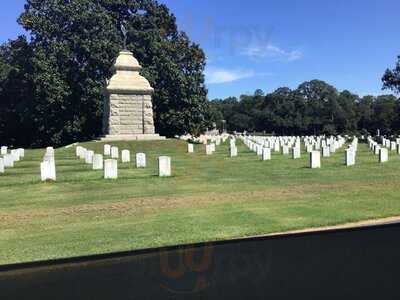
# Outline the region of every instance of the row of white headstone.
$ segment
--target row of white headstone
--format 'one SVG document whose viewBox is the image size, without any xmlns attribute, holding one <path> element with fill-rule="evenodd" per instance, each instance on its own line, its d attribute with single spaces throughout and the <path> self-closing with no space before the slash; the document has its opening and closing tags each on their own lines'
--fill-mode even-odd
<svg viewBox="0 0 400 300">
<path fill-rule="evenodd" d="M 291 152 L 293 160 L 301 158 L 301 143 L 302 139 L 306 150 L 309 154 L 310 160 L 310 168 L 321 168 L 321 148 L 323 157 L 328 157 L 342 147 L 346 143 L 346 139 L 340 136 L 336 137 L 332 136 L 328 138 L 324 137 L 315 137 L 311 136 L 301 137 L 286 136 L 278 137 L 274 136 L 270 137 L 246 136 L 240 136 L 244 143 L 250 150 L 256 152 L 260 157 L 261 155 L 263 161 L 271 160 L 271 152 L 273 151 L 282 153 L 284 155 L 289 155 Z M 354 138 L 352 143 L 346 151 L 345 154 L 345 163 L 347 166 L 351 166 L 355 164 L 355 157 L 358 143 L 358 139 Z"/>
<path fill-rule="evenodd" d="M 193 138 L 192 136 L 191 140 L 193 140 L 199 143 L 201 143 L 205 145 L 206 155 L 208 156 L 213 154 L 216 152 L 217 146 L 220 146 L 221 144 L 226 142 L 226 141 L 229 137 L 229 135 L 225 134 L 224 135 L 208 136 L 204 135 L 199 137 L 200 138 Z M 187 152 L 190 153 L 194 153 L 194 145 L 192 142 L 188 142 L 187 147 Z M 183 139 L 188 140 L 188 136 L 183 136 L 185 137 L 180 137 Z M 232 154 L 232 149 L 234 151 L 231 146 L 231 152 Z M 237 148 L 236 150 L 236 156 L 237 154 Z"/>
<path fill-rule="evenodd" d="M 6 168 L 12 168 L 14 167 L 14 163 L 20 161 L 25 155 L 25 150 L 22 148 L 14 149 L 10 150 L 10 154 L 8 151 L 8 147 L 7 146 L 3 146 L 1 147 L 0 148 L 0 155 L 1 153 L 0 160 L 0 174 L 5 173 Z"/>
<path fill-rule="evenodd" d="M 229 138 L 230 144 L 229 151 L 229 155 L 230 157 L 234 157 L 238 156 L 238 150 L 235 144 L 236 140 L 234 136 L 223 135 L 225 136 L 215 136 L 210 138 L 206 144 L 205 142 L 206 155 L 208 156 L 214 154 L 216 151 L 217 146 L 221 145 L 221 143 L 225 143 L 228 138 Z M 194 153 L 194 144 L 192 143 L 188 143 L 187 146 L 187 152 L 190 153 Z"/>
<path fill-rule="evenodd" d="M 104 179 L 118 179 L 118 165 L 119 151 L 118 147 L 114 147 L 110 145 L 106 144 L 104 147 L 104 156 L 111 156 L 111 159 L 103 159 L 103 155 L 99 154 L 95 154 L 94 151 L 89 150 L 81 146 L 76 146 L 76 156 L 82 159 L 84 159 L 86 164 L 92 164 L 93 170 L 100 170 L 104 169 Z M 171 167 L 171 158 L 166 156 L 162 156 L 158 158 L 158 172 L 160 177 L 167 177 L 172 175 Z M 146 168 L 146 153 L 136 153 L 136 168 Z M 121 157 L 122 163 L 128 163 L 131 161 L 130 152 L 129 150 L 121 150 Z"/>
<path fill-rule="evenodd" d="M 389 139 L 384 138 L 386 137 L 381 137 L 381 144 L 375 141 L 372 137 L 368 137 L 367 141 L 368 141 L 369 148 L 373 154 L 378 156 L 378 159 L 380 163 L 385 163 L 389 161 L 389 150 L 392 152 L 396 151 L 400 156 L 400 139 L 396 139 L 396 141 L 392 141 Z"/>
</svg>

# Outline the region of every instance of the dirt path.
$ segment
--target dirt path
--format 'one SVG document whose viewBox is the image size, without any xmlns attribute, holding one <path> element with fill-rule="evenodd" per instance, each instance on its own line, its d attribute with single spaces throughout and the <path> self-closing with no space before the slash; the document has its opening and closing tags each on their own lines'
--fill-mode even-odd
<svg viewBox="0 0 400 300">
<path fill-rule="evenodd" d="M 367 220 L 355 222 L 348 223 L 339 225 L 319 227 L 308 228 L 300 230 L 288 231 L 284 232 L 280 232 L 264 235 L 262 236 L 275 236 L 291 234 L 302 233 L 308 233 L 338 229 L 347 229 L 361 227 L 366 226 L 379 225 L 383 225 L 391 223 L 395 223 L 400 222 L 400 216 L 395 216 L 393 217 L 381 218 L 377 219 Z M 253 238 L 256 237 L 260 237 L 258 236 L 254 236 Z"/>
</svg>

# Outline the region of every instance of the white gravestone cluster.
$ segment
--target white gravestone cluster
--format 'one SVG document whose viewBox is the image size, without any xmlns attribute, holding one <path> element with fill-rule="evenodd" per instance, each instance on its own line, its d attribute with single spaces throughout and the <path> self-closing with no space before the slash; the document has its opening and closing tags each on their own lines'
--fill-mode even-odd
<svg viewBox="0 0 400 300">
<path fill-rule="evenodd" d="M 81 146 L 76 146 L 76 156 L 80 158 L 80 159 L 84 159 L 86 164 L 91 164 L 93 170 L 103 170 L 103 175 L 104 179 L 118 179 L 118 165 L 119 151 L 118 147 L 112 146 L 106 143 L 103 147 L 103 154 L 97 154 L 93 151 L 85 148 Z M 130 163 L 130 150 L 123 150 L 121 153 L 121 159 L 123 163 Z M 110 157 L 110 159 L 105 159 L 105 157 Z"/>
<path fill-rule="evenodd" d="M 182 140 L 188 141 L 187 150 L 188 153 L 193 153 L 194 151 L 194 147 L 193 142 L 198 143 L 205 145 L 205 152 L 207 156 L 213 155 L 216 151 L 217 147 L 218 147 L 223 143 L 225 143 L 230 136 L 231 135 L 225 134 L 221 134 L 223 135 L 202 135 L 199 137 L 195 137 L 190 135 L 178 136 L 176 137 Z M 236 151 L 230 147 L 230 155 L 231 157 L 235 156 Z"/>
<path fill-rule="evenodd" d="M 85 148 L 81 146 L 77 146 L 75 149 L 77 157 L 85 161 L 85 164 L 87 164 L 91 165 L 93 170 L 102 170 L 104 165 L 103 161 L 103 157 L 101 154 L 97 154 L 93 151 Z"/>
<path fill-rule="evenodd" d="M 94 151 L 85 148 L 81 146 L 76 146 L 76 156 L 81 159 L 88 163 L 92 164 L 92 170 L 103 170 L 104 175 L 104 179 L 118 179 L 118 162 L 119 152 L 118 147 L 113 146 L 106 144 L 108 145 L 104 145 L 104 155 L 94 153 Z M 166 156 L 161 156 L 158 160 L 158 172 L 160 177 L 164 177 L 171 176 L 171 158 Z M 146 168 L 147 164 L 146 157 L 146 153 L 136 153 L 135 157 L 136 167 L 139 168 Z M 121 153 L 121 161 L 124 163 L 128 163 L 131 161 L 130 154 L 130 150 L 122 150 Z M 109 156 L 109 159 L 105 159 L 105 157 Z"/>
<path fill-rule="evenodd" d="M 1 146 L 0 149 L 0 154 L 1 152 L 0 159 L 0 174 L 3 174 L 7 168 L 13 168 L 15 163 L 15 162 L 19 162 L 25 155 L 25 150 L 22 148 L 15 149 L 11 149 L 9 153 L 9 148 L 6 146 Z"/>
<path fill-rule="evenodd" d="M 269 136 L 265 137 L 257 136 L 246 136 L 240 135 L 238 136 L 248 148 L 259 156 L 261 156 L 263 161 L 271 159 L 271 152 L 279 153 L 285 156 L 291 154 L 292 159 L 301 159 L 301 144 L 303 143 L 305 151 L 310 154 L 310 168 L 321 168 L 321 148 L 323 157 L 330 157 L 331 152 L 335 152 L 342 147 L 346 142 L 346 138 L 341 136 L 334 137 L 334 136 L 327 137 L 323 136 L 306 136 L 302 137 L 298 136 Z M 351 147 L 356 149 L 358 140 L 354 139 Z M 314 153 L 312 152 L 317 152 L 320 154 Z"/>
<path fill-rule="evenodd" d="M 367 139 L 368 145 L 371 152 L 378 157 L 379 164 L 380 163 L 385 163 L 389 161 L 389 153 L 394 152 L 400 155 L 400 139 L 396 138 L 393 140 L 384 136 L 380 136 L 380 143 L 376 142 L 370 135 Z"/>
</svg>

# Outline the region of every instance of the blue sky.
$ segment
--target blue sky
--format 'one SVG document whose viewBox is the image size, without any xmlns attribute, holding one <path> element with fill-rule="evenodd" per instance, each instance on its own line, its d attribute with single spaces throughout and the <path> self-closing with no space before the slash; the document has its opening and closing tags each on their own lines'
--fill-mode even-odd
<svg viewBox="0 0 400 300">
<path fill-rule="evenodd" d="M 400 52 L 400 40 L 399 36 L 400 20 L 398 13 L 400 9 L 400 1 L 396 0 L 275 0 L 250 0 L 246 1 L 230 0 L 162 0 L 176 16 L 179 28 L 187 32 L 191 39 L 200 44 L 207 56 L 206 80 L 210 99 L 237 96 L 244 93 L 253 93 L 258 87 L 269 93 L 280 86 L 288 86 L 294 88 L 303 81 L 314 79 L 324 80 L 341 90 L 348 89 L 361 95 L 372 94 L 381 94 L 381 78 L 386 68 L 395 65 L 396 57 Z M 2 42 L 22 32 L 16 22 L 17 17 L 23 9 L 24 0 L 1 1 L 0 8 L 1 25 L 0 30 L 0 41 Z"/>
</svg>

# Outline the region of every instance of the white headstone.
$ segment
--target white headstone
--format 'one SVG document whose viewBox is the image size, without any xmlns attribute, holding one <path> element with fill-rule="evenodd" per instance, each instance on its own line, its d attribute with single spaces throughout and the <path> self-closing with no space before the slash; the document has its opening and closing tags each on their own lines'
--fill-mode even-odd
<svg viewBox="0 0 400 300">
<path fill-rule="evenodd" d="M 354 149 L 350 147 L 351 148 L 346 149 L 345 154 L 345 162 L 346 166 L 351 166 L 355 165 L 355 161 L 356 153 Z"/>
<path fill-rule="evenodd" d="M 46 160 L 48 161 L 43 161 L 40 166 L 41 170 L 41 180 L 44 181 L 48 181 L 48 180 L 52 181 L 56 181 L 56 174 L 55 161 L 53 160 Z"/>
<path fill-rule="evenodd" d="M 144 153 L 137 153 L 136 156 L 136 167 L 139 168 L 146 168 L 146 154 Z"/>
<path fill-rule="evenodd" d="M 92 164 L 93 162 L 94 151 L 88 150 L 90 151 L 86 151 L 85 156 L 85 163 L 88 164 Z"/>
<path fill-rule="evenodd" d="M 19 154 L 20 157 L 23 158 L 25 157 L 25 149 L 21 148 L 18 148 L 17 150 Z"/>
<path fill-rule="evenodd" d="M 293 159 L 297 159 L 301 158 L 301 153 L 300 148 L 296 147 L 292 149 L 292 157 Z"/>
<path fill-rule="evenodd" d="M 75 149 L 75 154 L 78 158 L 80 155 L 80 151 L 82 147 L 80 146 L 76 146 Z"/>
<path fill-rule="evenodd" d="M 76 149 L 76 154 L 80 159 L 84 159 L 86 158 L 86 154 L 87 150 L 83 147 L 79 146 Z"/>
<path fill-rule="evenodd" d="M 217 151 L 216 150 L 216 145 L 217 144 L 214 143 L 210 144 L 210 145 L 212 153 L 213 152 Z"/>
<path fill-rule="evenodd" d="M 12 155 L 11 154 L 7 154 L 3 156 L 4 166 L 5 168 L 14 167 L 14 160 Z"/>
<path fill-rule="evenodd" d="M 54 149 L 53 147 L 47 147 L 46 150 L 46 154 L 50 156 L 54 156 L 54 152 L 55 154 Z"/>
<path fill-rule="evenodd" d="M 104 147 L 104 152 L 103 152 L 105 156 L 111 156 L 111 145 L 107 144 L 105 144 Z"/>
<path fill-rule="evenodd" d="M 256 152 L 258 156 L 261 156 L 263 152 L 263 147 L 262 146 L 257 144 L 256 147 Z"/>
<path fill-rule="evenodd" d="M 310 152 L 310 168 L 314 169 L 317 168 L 321 168 L 321 156 L 320 151 L 314 151 Z"/>
<path fill-rule="evenodd" d="M 381 147 L 377 144 L 375 144 L 374 147 L 374 153 L 375 155 L 379 155 Z"/>
<path fill-rule="evenodd" d="M 212 147 L 211 144 L 207 144 L 206 147 L 206 155 L 212 155 L 213 153 Z"/>
<path fill-rule="evenodd" d="M 331 145 L 330 143 L 330 153 L 335 153 L 336 151 L 336 143 L 332 143 Z"/>
<path fill-rule="evenodd" d="M 384 163 L 388 161 L 389 160 L 388 149 L 386 148 L 381 148 L 379 152 L 379 161 L 380 163 Z"/>
<path fill-rule="evenodd" d="M 158 166 L 159 176 L 162 177 L 166 177 L 171 176 L 171 158 L 166 156 L 162 156 L 158 158 Z"/>
<path fill-rule="evenodd" d="M 237 147 L 230 147 L 230 157 L 234 157 L 238 156 L 238 151 Z"/>
<path fill-rule="evenodd" d="M 280 146 L 279 141 L 276 141 L 274 145 L 274 151 L 276 152 L 280 152 Z"/>
<path fill-rule="evenodd" d="M 3 158 L 0 158 L 0 174 L 4 173 L 5 171 L 4 161 Z"/>
<path fill-rule="evenodd" d="M 287 145 L 283 145 L 282 150 L 283 155 L 289 155 L 289 147 Z"/>
<path fill-rule="evenodd" d="M 19 151 L 18 151 L 14 149 L 12 151 L 11 149 L 11 154 L 13 158 L 14 162 L 16 162 L 20 161 Z"/>
<path fill-rule="evenodd" d="M 323 146 L 322 149 L 322 156 L 325 158 L 330 157 L 330 147 L 327 146 Z"/>
<path fill-rule="evenodd" d="M 263 161 L 270 160 L 271 160 L 271 149 L 269 148 L 263 148 L 262 159 Z"/>
<path fill-rule="evenodd" d="M 118 161 L 113 159 L 108 159 L 104 161 L 104 179 L 117 179 L 118 177 Z"/>
<path fill-rule="evenodd" d="M 130 161 L 130 151 L 128 150 L 123 150 L 121 154 L 123 164 L 124 163 L 129 163 Z"/>
<path fill-rule="evenodd" d="M 116 159 L 120 158 L 119 157 L 119 151 L 118 147 L 111 147 L 111 158 Z"/>
<path fill-rule="evenodd" d="M 187 152 L 189 153 L 193 153 L 194 151 L 194 145 L 190 143 L 188 143 L 187 146 Z"/>
<path fill-rule="evenodd" d="M 102 170 L 103 168 L 103 156 L 100 154 L 95 154 L 93 157 L 93 170 Z"/>
<path fill-rule="evenodd" d="M 6 155 L 8 150 L 8 147 L 6 146 L 2 146 L 1 149 L 1 155 Z"/>
</svg>

